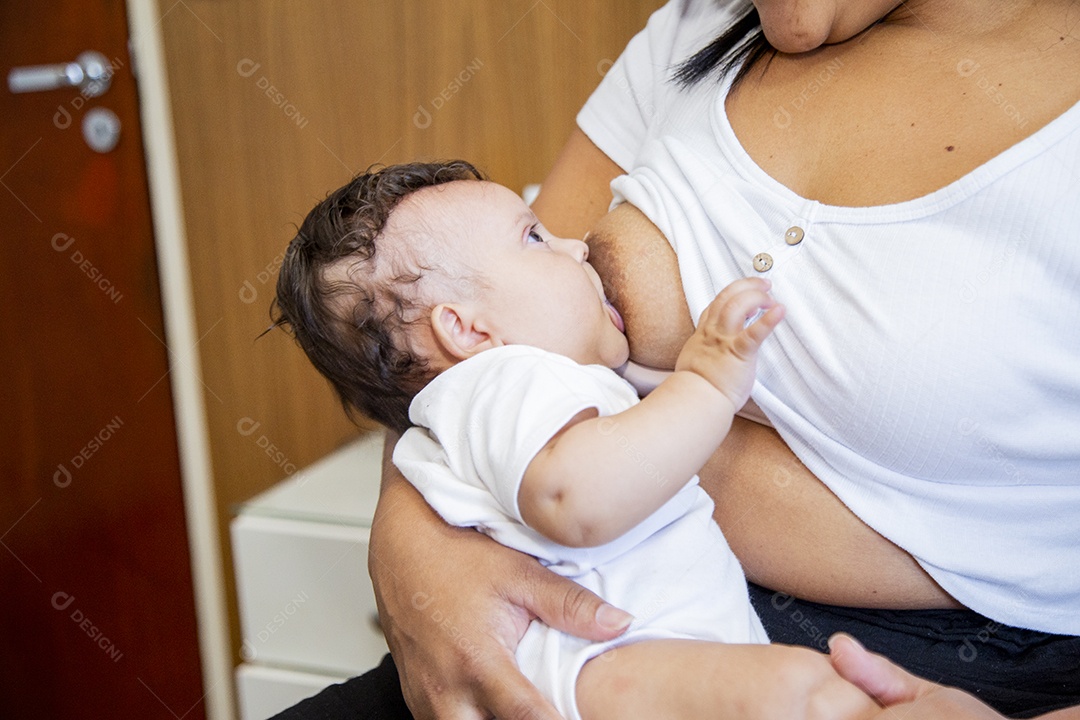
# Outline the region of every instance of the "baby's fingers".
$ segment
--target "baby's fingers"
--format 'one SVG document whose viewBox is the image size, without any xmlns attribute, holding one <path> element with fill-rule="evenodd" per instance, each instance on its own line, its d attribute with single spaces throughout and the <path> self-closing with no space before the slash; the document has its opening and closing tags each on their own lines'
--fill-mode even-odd
<svg viewBox="0 0 1080 720">
<path fill-rule="evenodd" d="M 742 344 L 744 338 L 747 342 L 747 349 L 756 349 L 773 331 L 786 314 L 784 306 L 774 301 L 772 305 L 751 324 L 746 328 L 736 343 L 736 349 L 741 352 L 745 350 Z"/>
<path fill-rule="evenodd" d="M 756 291 L 762 293 L 767 293 L 771 287 L 771 281 L 765 278 L 751 277 L 744 277 L 729 284 L 714 298 L 704 312 L 702 319 L 717 312 L 730 303 L 732 299 L 748 291 Z"/>
<path fill-rule="evenodd" d="M 726 335 L 733 336 L 738 334 L 742 331 L 748 320 L 761 311 L 766 311 L 778 304 L 765 290 L 751 289 L 746 289 L 731 296 L 721 306 L 714 305 L 710 307 L 711 313 L 703 317 L 700 324 L 708 324 L 717 328 Z"/>
</svg>

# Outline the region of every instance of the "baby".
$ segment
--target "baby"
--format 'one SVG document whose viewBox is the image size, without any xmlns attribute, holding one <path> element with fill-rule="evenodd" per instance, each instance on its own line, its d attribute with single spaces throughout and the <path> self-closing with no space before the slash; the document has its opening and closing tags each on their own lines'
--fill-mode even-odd
<svg viewBox="0 0 1080 720">
<path fill-rule="evenodd" d="M 552 236 L 514 192 L 484 179 L 469 163 L 457 162 L 392 166 L 357 177 L 311 211 L 287 251 L 277 284 L 277 325 L 287 325 L 317 368 L 331 381 L 346 406 L 404 433 L 393 461 L 447 523 L 479 530 L 585 586 L 635 618 L 613 642 L 592 642 L 573 637 L 533 620 L 515 654 L 520 667 L 566 718 L 707 717 L 727 688 L 722 678 L 730 669 L 715 643 L 768 643 L 750 602 L 741 568 L 712 517 L 713 505 L 694 475 L 716 449 L 751 392 L 757 349 L 784 316 L 764 279 L 748 278 L 731 283 L 707 308 L 678 358 L 674 373 L 643 399 L 615 371 L 629 359 L 623 321 L 606 296 L 583 241 Z M 875 710 L 877 704 L 838 677 L 825 677 L 828 717 L 856 718 Z M 649 702 L 625 702 L 627 681 Z M 792 708 L 782 708 L 777 717 L 800 717 Z"/>
</svg>

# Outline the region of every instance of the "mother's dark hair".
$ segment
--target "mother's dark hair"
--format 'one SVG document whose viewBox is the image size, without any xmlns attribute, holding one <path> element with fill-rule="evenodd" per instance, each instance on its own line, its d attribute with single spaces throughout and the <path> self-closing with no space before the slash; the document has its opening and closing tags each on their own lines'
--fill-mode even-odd
<svg viewBox="0 0 1080 720">
<path fill-rule="evenodd" d="M 750 2 L 747 8 L 728 29 L 695 54 L 678 65 L 673 74 L 673 79 L 684 87 L 689 87 L 704 79 L 718 69 L 721 77 L 739 67 L 733 84 L 738 84 L 759 60 L 772 56 L 776 51 L 766 38 L 762 30 L 758 11 Z"/>
<path fill-rule="evenodd" d="M 676 66 L 672 79 L 684 88 L 694 85 L 717 71 L 718 76 L 723 77 L 738 68 L 732 86 L 738 85 L 761 60 L 765 60 L 765 68 L 778 51 L 769 43 L 762 30 L 759 13 L 752 3 L 746 2 L 746 7 L 729 28 L 703 48 Z M 883 23 L 909 12 L 902 2 L 897 7 L 874 24 Z M 718 3 L 723 0 L 711 0 Z"/>
</svg>

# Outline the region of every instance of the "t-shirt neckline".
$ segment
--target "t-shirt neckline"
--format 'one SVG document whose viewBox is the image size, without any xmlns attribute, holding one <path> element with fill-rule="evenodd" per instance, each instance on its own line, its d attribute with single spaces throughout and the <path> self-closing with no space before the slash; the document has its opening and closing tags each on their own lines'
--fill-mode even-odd
<svg viewBox="0 0 1080 720">
<path fill-rule="evenodd" d="M 726 100 L 737 72 L 735 68 L 722 79 L 712 106 L 710 120 L 721 151 L 726 159 L 743 179 L 779 197 L 782 202 L 804 214 L 811 208 L 817 221 L 857 222 L 861 221 L 898 222 L 929 216 L 959 203 L 1006 174 L 1012 169 L 1041 154 L 1080 126 L 1080 101 L 1041 128 L 949 184 L 923 196 L 895 203 L 871 206 L 848 206 L 832 205 L 803 197 L 768 174 L 747 152 L 736 135 L 726 111 Z"/>
</svg>

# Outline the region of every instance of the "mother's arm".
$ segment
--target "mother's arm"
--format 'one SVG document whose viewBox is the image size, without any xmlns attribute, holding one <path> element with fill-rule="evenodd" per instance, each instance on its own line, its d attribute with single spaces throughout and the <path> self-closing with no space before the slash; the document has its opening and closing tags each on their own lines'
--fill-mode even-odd
<svg viewBox="0 0 1080 720">
<path fill-rule="evenodd" d="M 448 526 L 390 462 L 397 436 L 388 432 L 384 454 L 382 487 L 371 530 L 369 568 L 375 591 L 380 622 L 396 662 L 406 703 L 417 718 L 535 718 L 539 720 L 561 720 L 561 716 L 519 672 L 513 655 L 517 645 L 533 616 L 556 628 L 594 640 L 606 640 L 621 633 L 630 619 L 576 584 L 543 568 L 534 558 L 502 546 L 477 531 Z"/>
</svg>

